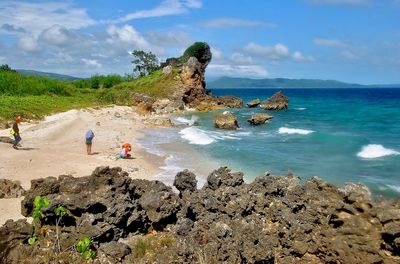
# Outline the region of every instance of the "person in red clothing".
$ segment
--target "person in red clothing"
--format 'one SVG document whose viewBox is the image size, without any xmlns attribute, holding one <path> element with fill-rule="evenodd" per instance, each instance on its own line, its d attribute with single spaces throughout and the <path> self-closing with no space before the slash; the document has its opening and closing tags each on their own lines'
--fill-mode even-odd
<svg viewBox="0 0 400 264">
<path fill-rule="evenodd" d="M 131 151 L 131 145 L 129 143 L 125 143 L 122 145 L 122 149 L 117 158 L 117 159 L 122 158 L 129 158 L 132 156 L 128 153 Z"/>
<path fill-rule="evenodd" d="M 21 139 L 18 125 L 21 121 L 21 118 L 18 116 L 13 124 L 12 128 L 11 133 L 14 137 L 14 141 L 13 146 L 14 149 L 18 149 L 19 141 L 20 143 Z"/>
</svg>

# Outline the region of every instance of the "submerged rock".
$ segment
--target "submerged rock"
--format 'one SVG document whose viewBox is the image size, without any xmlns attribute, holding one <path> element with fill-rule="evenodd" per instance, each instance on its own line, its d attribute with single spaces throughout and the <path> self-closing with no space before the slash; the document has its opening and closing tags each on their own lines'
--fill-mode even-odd
<svg viewBox="0 0 400 264">
<path fill-rule="evenodd" d="M 287 109 L 288 107 L 288 97 L 283 94 L 283 93 L 279 91 L 280 92 L 275 93 L 272 97 L 265 102 L 259 106 L 265 110 L 280 110 Z"/>
<path fill-rule="evenodd" d="M 236 116 L 235 116 L 231 113 L 227 111 L 224 112 L 215 116 L 214 117 L 214 121 L 215 127 L 222 129 L 235 129 L 239 128 L 239 127 Z"/>
<path fill-rule="evenodd" d="M 251 118 L 247 120 L 251 125 L 261 125 L 265 123 L 268 120 L 272 119 L 273 117 L 267 114 L 262 113 L 260 114 L 256 114 L 251 116 Z"/>
<path fill-rule="evenodd" d="M 253 108 L 257 106 L 261 103 L 260 99 L 256 98 L 258 99 L 254 99 L 247 103 L 247 105 L 249 108 Z"/>
</svg>

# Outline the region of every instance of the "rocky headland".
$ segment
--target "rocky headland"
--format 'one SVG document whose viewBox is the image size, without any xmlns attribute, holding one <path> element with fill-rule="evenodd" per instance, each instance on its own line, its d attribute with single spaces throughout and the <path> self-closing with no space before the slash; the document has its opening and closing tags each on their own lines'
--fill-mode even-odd
<svg viewBox="0 0 400 264">
<path fill-rule="evenodd" d="M 31 216 L 35 197 L 40 196 L 50 199 L 50 205 L 42 209 L 43 217 L 33 226 L 25 220 L 9 221 L 0 229 L 0 263 L 84 263 L 81 254 L 76 252 L 76 243 L 83 237 L 90 237 L 92 241 L 90 246 L 97 254 L 92 263 L 400 263 L 400 202 L 392 200 L 372 200 L 367 188 L 358 184 L 351 184 L 339 188 L 318 178 L 311 178 L 301 185 L 299 177 L 292 174 L 277 177 L 267 173 L 248 183 L 244 182 L 242 173 L 234 173 L 224 166 L 210 173 L 205 185 L 198 190 L 195 174 L 186 170 L 177 174 L 174 184 L 178 192 L 158 181 L 132 179 L 119 168 L 99 167 L 89 176 L 78 178 L 66 175 L 41 179 L 33 181 L 22 202 L 22 215 Z M 55 225 L 57 217 L 53 210 L 61 205 L 70 212 Z M 32 236 L 35 231 L 38 239 L 32 246 L 27 241 Z M 56 250 L 56 241 L 60 246 L 60 251 Z"/>
</svg>

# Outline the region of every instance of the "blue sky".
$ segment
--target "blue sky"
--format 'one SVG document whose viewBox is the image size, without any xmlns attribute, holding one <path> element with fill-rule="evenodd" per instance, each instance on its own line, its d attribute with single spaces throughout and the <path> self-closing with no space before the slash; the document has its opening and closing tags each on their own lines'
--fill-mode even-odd
<svg viewBox="0 0 400 264">
<path fill-rule="evenodd" d="M 214 57 L 207 70 L 207 79 L 225 76 L 259 78 L 311 78 L 330 79 L 367 84 L 380 83 L 400 83 L 400 0 L 237 0 L 150 0 L 142 1 L 130 0 L 116 1 L 40 0 L 33 1 L 1 0 L 0 5 L 0 64 L 7 64 L 14 68 L 31 69 L 87 77 L 94 74 L 131 73 L 132 69 L 130 50 L 139 49 L 154 52 L 160 60 L 180 56 L 187 46 L 196 41 L 203 41 L 210 44 Z"/>
</svg>

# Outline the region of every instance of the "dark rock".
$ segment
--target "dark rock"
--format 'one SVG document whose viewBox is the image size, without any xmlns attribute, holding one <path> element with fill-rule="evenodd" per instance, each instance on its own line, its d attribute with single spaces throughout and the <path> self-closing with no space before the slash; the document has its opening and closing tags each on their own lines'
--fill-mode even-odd
<svg viewBox="0 0 400 264">
<path fill-rule="evenodd" d="M 250 119 L 247 120 L 250 124 L 255 125 L 260 125 L 265 124 L 266 121 L 272 119 L 273 117 L 267 114 L 266 114 L 260 113 L 262 114 L 256 114 L 252 115 Z"/>
<path fill-rule="evenodd" d="M 222 167 L 214 171 L 208 176 L 206 186 L 204 187 L 209 188 L 215 190 L 221 186 L 226 187 L 236 187 L 242 185 L 244 181 L 243 180 L 243 173 L 240 172 L 236 173 L 231 173 L 231 170 L 226 167 Z"/>
<path fill-rule="evenodd" d="M 258 99 L 254 99 L 247 103 L 247 105 L 250 109 L 251 108 L 258 106 L 261 102 L 260 99 L 256 98 Z"/>
<path fill-rule="evenodd" d="M 188 234 L 193 226 L 194 222 L 191 219 L 185 218 L 178 220 L 176 224 L 176 230 L 177 234 L 181 236 L 186 235 Z"/>
<path fill-rule="evenodd" d="M 17 198 L 22 196 L 25 194 L 25 190 L 22 188 L 19 181 L 14 181 L 6 179 L 0 179 L 0 198 Z"/>
<path fill-rule="evenodd" d="M 7 259 L 11 251 L 20 245 L 23 241 L 27 240 L 30 236 L 32 231 L 32 226 L 25 220 L 19 220 L 15 222 L 9 219 L 0 229 L 0 263 L 8 263 Z"/>
<path fill-rule="evenodd" d="M 109 257 L 115 263 L 122 261 L 125 257 L 131 253 L 131 248 L 127 245 L 123 243 L 122 243 L 114 241 L 107 243 L 103 244 L 99 247 L 98 251 L 101 252 Z"/>
<path fill-rule="evenodd" d="M 287 109 L 288 107 L 288 97 L 287 97 L 281 92 L 277 92 L 268 100 L 260 105 L 260 107 L 266 110 L 280 110 Z"/>
<path fill-rule="evenodd" d="M 185 191 L 193 192 L 194 191 L 197 189 L 197 182 L 195 174 L 189 171 L 189 170 L 185 170 L 180 172 L 175 176 L 175 179 L 173 185 L 182 193 Z"/>
<path fill-rule="evenodd" d="M 231 113 L 227 111 L 224 112 L 215 116 L 214 117 L 214 123 L 217 128 L 224 129 L 235 129 L 239 128 L 239 127 L 236 116 L 235 116 Z"/>
</svg>

